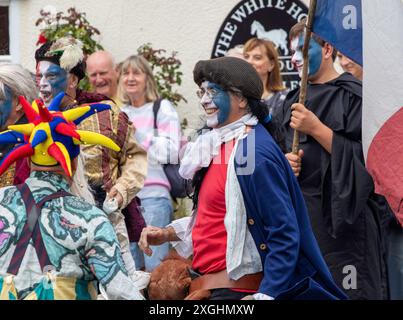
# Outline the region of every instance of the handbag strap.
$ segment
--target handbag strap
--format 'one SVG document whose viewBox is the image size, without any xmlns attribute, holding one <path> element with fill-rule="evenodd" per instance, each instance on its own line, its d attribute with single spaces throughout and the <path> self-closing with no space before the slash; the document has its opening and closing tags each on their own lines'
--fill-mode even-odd
<svg viewBox="0 0 403 320">
<path fill-rule="evenodd" d="M 16 186 L 20 192 L 26 209 L 27 218 L 20 236 L 17 242 L 14 252 L 7 270 L 7 273 L 17 275 L 31 238 L 32 238 L 34 247 L 36 251 L 41 268 L 43 270 L 45 266 L 53 265 L 51 263 L 45 247 L 39 225 L 38 220 L 41 214 L 42 207 L 47 201 L 61 197 L 67 196 L 71 196 L 71 194 L 63 190 L 57 192 L 44 197 L 42 200 L 37 203 L 36 202 L 27 184 L 24 183 Z"/>
<path fill-rule="evenodd" d="M 160 108 L 162 99 L 160 98 L 158 98 L 158 99 L 154 101 L 153 107 L 154 125 L 154 129 L 156 129 L 156 134 L 158 137 L 158 131 L 157 118 L 158 112 Z"/>
</svg>

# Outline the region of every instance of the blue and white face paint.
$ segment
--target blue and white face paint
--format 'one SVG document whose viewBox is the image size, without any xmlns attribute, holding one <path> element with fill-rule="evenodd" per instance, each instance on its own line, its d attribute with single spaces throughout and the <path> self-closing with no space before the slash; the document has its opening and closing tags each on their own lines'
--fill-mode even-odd
<svg viewBox="0 0 403 320">
<path fill-rule="evenodd" d="M 314 38 L 310 38 L 308 53 L 309 57 L 309 65 L 308 76 L 312 76 L 316 74 L 319 70 L 320 66 L 322 62 L 322 48 L 318 42 Z M 305 36 L 301 34 L 298 38 L 292 39 L 291 44 L 291 48 L 293 53 L 291 61 L 294 65 L 298 71 L 300 77 L 302 77 L 303 63 L 304 65 L 303 57 L 303 53 L 302 53 Z"/>
<path fill-rule="evenodd" d="M 5 85 L 4 86 L 4 97 L 0 97 L 0 129 L 2 129 L 5 127 L 6 123 L 10 116 L 11 112 L 13 108 L 13 98 L 11 90 Z"/>
<path fill-rule="evenodd" d="M 60 92 L 65 92 L 67 88 L 68 80 L 68 73 L 58 65 L 48 61 L 39 61 L 37 68 L 37 79 L 41 98 L 44 102 L 47 106 L 55 96 L 56 97 Z"/>
<path fill-rule="evenodd" d="M 205 111 L 206 115 L 207 127 L 214 128 L 219 126 L 226 122 L 229 116 L 231 108 L 231 104 L 230 97 L 229 93 L 223 89 L 218 85 L 212 82 L 204 81 L 201 85 L 200 90 L 201 94 L 201 103 Z"/>
</svg>

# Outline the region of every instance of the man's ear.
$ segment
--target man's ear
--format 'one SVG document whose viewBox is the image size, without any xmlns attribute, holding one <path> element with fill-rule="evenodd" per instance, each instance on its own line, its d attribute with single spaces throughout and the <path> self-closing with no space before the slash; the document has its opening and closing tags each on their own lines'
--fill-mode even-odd
<svg viewBox="0 0 403 320">
<path fill-rule="evenodd" d="M 16 95 L 13 99 L 12 103 L 13 105 L 13 110 L 15 110 L 11 112 L 9 119 L 13 117 L 13 114 L 15 114 L 17 118 L 14 120 L 17 121 L 24 113 L 24 111 L 22 106 L 17 96 Z M 13 124 L 15 123 L 11 123 L 9 124 Z"/>
<path fill-rule="evenodd" d="M 246 109 L 248 105 L 248 102 L 246 98 L 242 96 L 243 97 L 239 97 L 240 101 L 239 102 L 239 107 L 242 109 Z"/>
<path fill-rule="evenodd" d="M 327 42 L 326 41 L 323 47 L 324 49 L 324 58 L 326 59 L 330 59 L 328 58 L 332 59 L 333 51 L 334 51 L 334 47 L 330 44 Z"/>
<path fill-rule="evenodd" d="M 14 97 L 13 100 L 13 105 L 15 105 L 15 109 L 17 113 L 21 111 L 22 111 L 22 106 L 19 101 L 18 97 Z"/>
<path fill-rule="evenodd" d="M 79 81 L 77 76 L 71 73 L 70 72 L 68 79 L 68 89 L 75 89 L 78 85 Z"/>
<path fill-rule="evenodd" d="M 17 115 L 17 119 L 23 115 L 24 113 L 24 111 L 22 105 L 18 102 L 15 108 L 15 114 Z"/>
</svg>

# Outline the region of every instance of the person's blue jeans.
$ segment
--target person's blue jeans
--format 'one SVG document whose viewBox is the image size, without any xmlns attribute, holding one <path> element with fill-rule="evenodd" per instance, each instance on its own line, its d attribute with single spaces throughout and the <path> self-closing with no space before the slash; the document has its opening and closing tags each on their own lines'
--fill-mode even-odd
<svg viewBox="0 0 403 320">
<path fill-rule="evenodd" d="M 141 204 L 144 209 L 143 216 L 146 222 L 147 226 L 165 227 L 167 225 L 171 222 L 173 213 L 173 208 L 171 199 L 165 198 L 145 198 L 141 200 Z M 169 250 L 169 242 L 158 246 L 150 246 L 153 252 L 154 253 L 150 256 L 145 255 L 139 248 L 137 242 L 132 242 L 130 245 L 132 254 L 136 265 L 136 269 L 139 270 L 145 267 L 145 271 L 150 272 L 154 270 L 167 255 Z"/>
</svg>

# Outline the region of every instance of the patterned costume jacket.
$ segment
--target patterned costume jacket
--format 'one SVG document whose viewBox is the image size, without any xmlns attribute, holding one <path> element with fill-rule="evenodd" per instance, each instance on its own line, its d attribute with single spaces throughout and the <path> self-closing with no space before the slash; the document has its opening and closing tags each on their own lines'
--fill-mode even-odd
<svg viewBox="0 0 403 320">
<path fill-rule="evenodd" d="M 134 137 L 134 128 L 130 123 L 126 114 L 120 111 L 118 107 L 111 101 L 101 101 L 111 105 L 111 110 L 101 112 L 83 121 L 80 126 L 80 129 L 100 133 L 114 140 L 121 148 L 121 152 L 116 152 L 100 146 L 87 145 L 83 145 L 81 149 L 85 159 L 85 169 L 88 181 L 91 187 L 97 192 L 101 189 L 107 191 L 114 186 L 120 193 L 123 197 L 123 201 L 122 208 L 126 207 L 143 186 L 145 177 L 147 173 L 147 156 L 146 152 L 136 141 Z"/>
<path fill-rule="evenodd" d="M 127 275 L 121 255 L 118 241 L 111 223 L 104 212 L 75 196 L 68 196 L 51 200 L 45 203 L 38 221 L 45 247 L 52 265 L 50 274 L 41 269 L 36 252 L 31 239 L 17 275 L 10 276 L 7 271 L 23 227 L 27 219 L 25 207 L 20 193 L 15 186 L 0 189 L 0 299 L 86 299 L 95 298 L 97 293 L 96 286 L 97 279 L 102 285 L 111 299 L 134 299 L 139 297 L 138 291 Z M 69 191 L 69 185 L 64 177 L 55 173 L 34 171 L 25 182 L 31 191 L 36 202 L 48 195 L 61 190 Z"/>
</svg>

